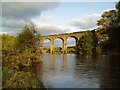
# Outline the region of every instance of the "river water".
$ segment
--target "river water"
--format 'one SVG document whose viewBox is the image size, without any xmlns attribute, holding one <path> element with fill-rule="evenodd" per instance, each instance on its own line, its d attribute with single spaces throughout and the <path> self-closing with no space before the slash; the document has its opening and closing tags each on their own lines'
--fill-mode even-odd
<svg viewBox="0 0 120 90">
<path fill-rule="evenodd" d="M 44 62 L 42 63 L 36 64 L 33 69 L 34 71 L 38 76 L 40 80 L 44 83 L 46 87 L 51 88 L 116 88 L 120 87 L 119 84 L 120 78 L 119 80 L 120 74 L 120 55 L 103 55 L 95 56 L 85 55 L 67 54 L 53 54 L 45 53 L 42 55 L 40 55 L 40 59 Z"/>
</svg>

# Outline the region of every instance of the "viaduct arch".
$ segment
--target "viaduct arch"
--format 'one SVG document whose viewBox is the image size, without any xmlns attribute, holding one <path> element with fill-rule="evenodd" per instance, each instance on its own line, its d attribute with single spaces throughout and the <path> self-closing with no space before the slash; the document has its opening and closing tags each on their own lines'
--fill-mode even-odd
<svg viewBox="0 0 120 90">
<path fill-rule="evenodd" d="M 73 37 L 76 41 L 76 49 L 78 46 L 78 42 L 80 37 L 84 36 L 85 31 L 81 31 L 83 32 L 79 32 L 67 33 L 63 34 L 51 35 L 45 36 L 41 36 L 39 40 L 40 40 L 40 52 L 44 51 L 43 50 L 43 40 L 48 39 L 50 40 L 50 53 L 54 53 L 54 40 L 58 38 L 60 38 L 62 41 L 62 53 L 67 53 L 67 40 L 69 37 Z"/>
</svg>

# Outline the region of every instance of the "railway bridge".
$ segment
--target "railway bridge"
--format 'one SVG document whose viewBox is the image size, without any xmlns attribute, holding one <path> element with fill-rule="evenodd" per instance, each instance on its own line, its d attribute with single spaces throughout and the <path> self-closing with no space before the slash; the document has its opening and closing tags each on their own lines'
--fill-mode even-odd
<svg viewBox="0 0 120 90">
<path fill-rule="evenodd" d="M 43 40 L 48 39 L 50 40 L 50 53 L 54 53 L 54 41 L 56 38 L 60 38 L 62 41 L 62 53 L 67 53 L 67 40 L 69 37 L 73 37 L 75 39 L 76 43 L 76 49 L 78 46 L 78 42 L 80 38 L 80 37 L 84 36 L 85 31 L 81 31 L 79 32 L 68 33 L 62 34 L 58 34 L 45 36 L 41 36 L 40 39 L 40 50 L 42 53 L 43 49 Z"/>
</svg>

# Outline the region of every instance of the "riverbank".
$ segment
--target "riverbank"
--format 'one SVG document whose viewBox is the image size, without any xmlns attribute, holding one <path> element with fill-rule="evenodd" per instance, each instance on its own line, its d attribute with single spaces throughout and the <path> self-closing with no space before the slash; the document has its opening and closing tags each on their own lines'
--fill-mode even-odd
<svg viewBox="0 0 120 90">
<path fill-rule="evenodd" d="M 33 53 L 22 52 L 22 53 L 15 51 L 3 50 L 2 55 L 2 73 L 3 71 L 2 76 L 2 87 L 3 89 L 6 88 L 4 89 L 9 88 L 45 88 L 45 87 L 42 83 L 37 77 L 36 79 L 36 74 L 34 73 L 28 72 L 30 71 L 26 71 L 23 69 L 28 68 L 32 68 L 35 63 L 42 63 L 39 58 L 40 57 L 36 57 L 40 55 Z"/>
<path fill-rule="evenodd" d="M 3 82 L 2 80 L 3 87 L 1 88 L 45 88 L 44 84 L 42 83 L 43 82 L 38 79 L 36 74 L 34 73 L 32 73 L 24 71 L 17 71 L 13 69 L 9 69 L 5 67 L 3 67 Z"/>
<path fill-rule="evenodd" d="M 120 55 L 120 52 L 107 52 L 103 54 L 112 55 Z"/>
<path fill-rule="evenodd" d="M 104 53 L 96 54 L 98 53 L 93 53 L 93 54 L 100 55 L 120 55 L 120 52 L 102 52 Z M 85 55 L 89 55 L 89 54 L 83 54 L 85 53 L 80 54 L 82 53 L 70 52 L 65 53 L 68 54 L 72 54 Z M 62 54 L 62 52 L 54 52 L 54 54 Z M 43 52 L 46 53 L 50 53 L 48 52 Z M 91 55 L 92 55 L 91 53 L 90 56 Z"/>
<path fill-rule="evenodd" d="M 8 69 L 7 67 L 3 67 L 3 72 L 2 70 L 3 74 L 2 80 L 3 78 L 2 82 L 3 86 L 2 88 L 45 88 L 45 87 L 41 81 L 36 77 L 36 74 L 24 71 L 20 71 L 12 69 Z"/>
</svg>

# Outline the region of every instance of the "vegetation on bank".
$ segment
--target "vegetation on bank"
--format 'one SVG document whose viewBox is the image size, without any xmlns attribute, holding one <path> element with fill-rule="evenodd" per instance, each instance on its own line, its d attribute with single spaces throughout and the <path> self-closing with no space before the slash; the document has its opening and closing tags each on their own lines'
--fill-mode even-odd
<svg viewBox="0 0 120 90">
<path fill-rule="evenodd" d="M 27 25 L 24 27 L 22 32 L 18 34 L 18 36 L 1 35 L 2 41 L 2 50 L 3 72 L 3 81 L 2 79 L 3 88 L 41 88 L 45 86 L 40 86 L 38 79 L 35 78 L 37 77 L 29 72 L 25 72 L 24 73 L 23 68 L 28 67 L 32 67 L 33 64 L 37 62 L 38 63 L 40 63 L 41 62 L 38 56 L 39 53 L 38 48 L 39 40 L 36 38 L 40 36 L 40 34 L 38 34 L 36 30 L 35 25 L 31 23 L 30 25 Z"/>
<path fill-rule="evenodd" d="M 90 54 L 94 53 L 95 55 L 95 53 L 99 54 L 104 53 L 119 53 L 120 51 L 120 0 L 116 5 L 116 10 L 111 10 L 103 12 L 102 16 L 101 14 L 101 19 L 97 21 L 97 25 L 99 26 L 98 28 L 91 31 L 91 32 L 89 31 L 88 30 L 82 38 L 80 38 L 79 43 L 79 53 L 84 54 Z"/>
<path fill-rule="evenodd" d="M 95 33 L 95 31 L 90 32 L 92 31 L 87 31 L 84 36 L 79 39 L 78 50 L 80 54 L 87 54 L 98 53 L 97 51 L 97 47 L 99 47 L 98 44 L 98 39 Z M 99 54 L 100 54 L 101 53 L 99 53 Z"/>
<path fill-rule="evenodd" d="M 67 53 L 76 53 L 76 49 L 75 46 L 70 46 L 72 47 L 67 47 Z M 54 53 L 62 53 L 62 48 L 60 47 L 55 47 L 54 49 Z M 50 53 L 50 48 L 44 48 L 43 52 L 46 53 Z"/>
</svg>

